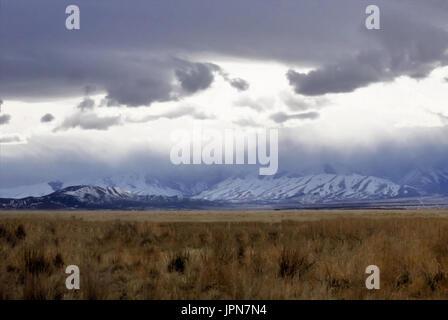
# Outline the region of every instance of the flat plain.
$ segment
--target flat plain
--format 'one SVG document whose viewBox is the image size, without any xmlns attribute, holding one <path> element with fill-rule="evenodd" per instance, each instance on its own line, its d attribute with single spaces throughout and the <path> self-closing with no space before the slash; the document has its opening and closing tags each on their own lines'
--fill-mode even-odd
<svg viewBox="0 0 448 320">
<path fill-rule="evenodd" d="M 0 298 L 5 299 L 444 299 L 448 298 L 448 210 L 349 210 L 271 211 L 0 211 Z M 81 290 L 68 290 L 65 286 L 65 267 L 69 265 L 78 265 L 81 273 Z M 381 289 L 367 291 L 365 268 L 370 265 L 377 265 L 381 271 Z"/>
</svg>

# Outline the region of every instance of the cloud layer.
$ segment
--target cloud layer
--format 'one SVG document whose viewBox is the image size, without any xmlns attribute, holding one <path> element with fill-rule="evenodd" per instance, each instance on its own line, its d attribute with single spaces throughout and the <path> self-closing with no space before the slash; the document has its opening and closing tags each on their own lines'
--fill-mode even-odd
<svg viewBox="0 0 448 320">
<path fill-rule="evenodd" d="M 102 2 L 79 1 L 82 18 L 81 30 L 69 33 L 61 23 L 68 1 L 43 0 L 38 3 L 18 0 L 2 4 L 0 65 L 2 72 L 0 79 L 0 95 L 6 99 L 19 98 L 33 99 L 52 96 L 78 95 L 84 92 L 87 87 L 106 92 L 111 102 L 130 106 L 149 105 L 154 102 L 178 99 L 180 95 L 173 81 L 177 79 L 185 94 L 191 94 L 209 87 L 213 80 L 213 66 L 202 62 L 189 62 L 178 57 L 201 55 L 207 52 L 253 59 L 267 59 L 309 66 L 314 69 L 307 73 L 291 69 L 287 76 L 296 93 L 307 95 L 349 92 L 375 82 L 391 80 L 399 76 L 423 77 L 436 67 L 447 63 L 448 40 L 444 14 L 447 10 L 446 2 L 439 0 L 428 1 L 402 0 L 392 2 L 382 0 L 376 1 L 381 10 L 382 29 L 377 32 L 364 29 L 366 1 L 322 1 L 317 4 L 312 1 L 242 1 L 233 0 L 208 3 L 201 0 L 178 1 L 135 1 L 132 6 L 124 6 L 121 1 L 113 0 Z M 228 77 L 229 83 L 238 90 L 247 90 L 249 84 L 243 79 Z M 26 23 L 17 17 L 27 16 Z M 128 22 L 116 24 L 118 20 Z"/>
<path fill-rule="evenodd" d="M 53 115 L 49 113 L 48 113 L 43 116 L 42 116 L 40 121 L 43 123 L 47 123 L 51 122 L 55 119 Z"/>
<path fill-rule="evenodd" d="M 55 109 L 35 111 L 34 121 L 49 132 L 29 137 L 32 126 L 17 134 L 16 124 L 20 122 L 11 109 L 1 110 L 0 123 L 5 131 L 0 142 L 6 145 L 2 163 L 7 169 L 0 173 L 0 183 L 14 183 L 45 180 L 54 174 L 67 175 L 106 173 L 117 168 L 102 168 L 102 142 L 110 140 L 110 149 L 129 150 L 139 123 L 153 122 L 148 127 L 156 126 L 158 119 L 164 125 L 172 120 L 175 126 L 189 120 L 215 120 L 216 127 L 222 124 L 219 115 L 233 112 L 227 121 L 242 127 L 255 127 L 274 124 L 279 127 L 299 123 L 303 128 L 286 129 L 280 146 L 281 158 L 280 168 L 288 171 L 305 172 L 316 164 L 322 168 L 329 164 L 334 168 L 383 176 L 392 176 L 416 166 L 441 166 L 448 161 L 446 127 L 411 132 L 396 130 L 392 136 L 382 136 L 355 148 L 347 141 L 326 145 L 328 136 L 320 137 L 306 125 L 320 123 L 330 109 L 325 107 L 345 95 L 378 83 L 387 84 L 403 76 L 423 80 L 432 71 L 448 64 L 448 27 L 446 23 L 448 4 L 447 0 L 376 0 L 381 12 L 381 30 L 374 31 L 364 28 L 365 8 L 371 1 L 335 0 L 277 0 L 235 0 L 217 1 L 195 0 L 135 0 L 130 5 L 121 0 L 96 1 L 78 0 L 81 11 L 81 30 L 71 32 L 64 29 L 65 7 L 73 2 L 68 0 L 15 0 L 3 2 L 0 12 L 0 97 L 7 101 L 34 102 L 53 102 L 56 107 L 61 99 L 76 98 L 66 114 Z M 137 147 L 117 161 L 122 170 L 144 170 L 148 168 L 168 179 L 183 176 L 191 181 L 199 175 L 210 174 L 211 179 L 227 173 L 228 168 L 197 168 L 173 169 L 165 157 L 155 151 L 148 156 L 146 146 Z M 224 67 L 226 62 L 246 63 L 257 62 L 258 71 L 276 89 L 276 80 L 271 80 L 265 64 L 280 66 L 286 92 L 270 92 L 270 87 L 259 89 L 256 82 Z M 201 98 L 218 86 L 226 98 L 230 91 L 236 108 L 200 111 L 193 98 Z M 128 137 L 122 137 L 121 144 L 113 146 L 115 130 L 132 127 Z M 447 124 L 446 113 L 435 113 L 443 126 Z M 434 104 L 445 103 L 434 97 Z M 90 136 L 102 136 L 98 141 Z M 25 141 L 26 136 L 26 147 L 18 143 Z"/>
<path fill-rule="evenodd" d="M 122 124 L 122 120 L 120 116 L 106 116 L 102 117 L 92 112 L 78 112 L 66 118 L 61 125 L 55 128 L 54 131 L 61 131 L 75 128 L 79 128 L 87 130 L 107 130 L 109 127 Z"/>
<path fill-rule="evenodd" d="M 2 114 L 4 115 L 0 115 L 0 125 L 4 125 L 8 124 L 11 118 L 12 117 L 8 114 Z"/>
</svg>

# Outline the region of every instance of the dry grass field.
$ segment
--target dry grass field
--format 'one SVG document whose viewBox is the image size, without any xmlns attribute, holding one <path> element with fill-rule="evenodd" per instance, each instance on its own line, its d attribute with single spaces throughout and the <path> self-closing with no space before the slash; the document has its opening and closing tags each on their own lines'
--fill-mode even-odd
<svg viewBox="0 0 448 320">
<path fill-rule="evenodd" d="M 448 298 L 448 211 L 343 211 L 180 212 L 0 212 L 0 299 L 444 299 Z M 68 291 L 65 287 L 65 266 L 74 264 L 79 266 L 81 273 L 81 290 Z M 381 290 L 367 290 L 365 286 L 365 268 L 373 263 L 381 269 Z"/>
</svg>

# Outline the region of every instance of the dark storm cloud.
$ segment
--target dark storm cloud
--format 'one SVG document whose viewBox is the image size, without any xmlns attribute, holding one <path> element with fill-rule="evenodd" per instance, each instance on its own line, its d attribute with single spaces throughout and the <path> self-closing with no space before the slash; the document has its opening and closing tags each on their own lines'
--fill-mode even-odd
<svg viewBox="0 0 448 320">
<path fill-rule="evenodd" d="M 53 115 L 49 113 L 48 113 L 43 116 L 42 116 L 40 121 L 43 123 L 47 123 L 51 122 L 55 119 Z"/>
<path fill-rule="evenodd" d="M 179 68 L 178 58 L 199 56 L 205 53 L 253 59 L 267 59 L 311 67 L 315 70 L 308 74 L 291 70 L 289 78 L 295 91 L 308 95 L 316 95 L 334 92 L 349 92 L 374 82 L 391 80 L 400 75 L 423 77 L 436 66 L 446 64 L 447 35 L 445 22 L 448 10 L 445 0 L 426 1 L 406 0 L 389 1 L 381 0 L 376 1 L 381 10 L 382 31 L 369 31 L 364 28 L 365 12 L 368 1 L 343 1 L 323 0 L 318 2 L 306 0 L 296 1 L 239 0 L 217 1 L 192 0 L 184 1 L 152 1 L 134 0 L 132 6 L 117 0 L 99 1 L 78 0 L 81 11 L 81 30 L 67 31 L 64 25 L 66 6 L 73 3 L 66 0 L 42 0 L 38 2 L 18 0 L 2 3 L 0 26 L 0 95 L 6 99 L 16 98 L 33 100 L 54 97 L 83 95 L 87 85 L 96 88 L 95 92 L 107 94 L 110 101 L 129 106 L 149 105 L 154 102 L 181 98 L 172 82 L 178 76 L 185 92 L 190 93 L 207 88 L 213 80 L 213 72 L 203 64 L 194 65 L 189 71 Z M 229 83 L 240 90 L 246 89 L 246 83 L 235 78 Z"/>
<path fill-rule="evenodd" d="M 224 70 L 218 65 L 210 63 L 193 63 L 186 61 L 178 60 L 183 66 L 175 71 L 176 77 L 184 91 L 194 94 L 193 93 L 209 88 L 215 79 L 215 73 L 221 75 L 226 82 L 239 91 L 244 91 L 249 88 L 249 84 L 246 80 L 239 78 L 233 78 Z"/>
<path fill-rule="evenodd" d="M 351 174 L 355 173 L 388 178 L 398 182 L 405 175 L 416 168 L 430 169 L 435 168 L 445 168 L 448 161 L 448 128 L 425 128 L 395 131 L 389 136 L 385 136 L 370 144 L 358 145 L 345 141 L 334 144 L 317 144 L 310 137 L 310 127 L 279 129 L 279 171 L 301 175 L 320 173 L 330 171 L 342 174 Z M 50 181 L 59 179 L 63 181 L 78 179 L 83 176 L 98 177 L 134 172 L 148 173 L 162 181 L 174 181 L 182 183 L 189 181 L 199 181 L 212 182 L 216 179 L 223 179 L 237 173 L 244 174 L 255 171 L 258 175 L 258 166 L 175 166 L 170 163 L 168 153 L 151 152 L 147 148 L 134 150 L 121 159 L 119 164 L 112 166 L 98 160 L 88 150 L 80 149 L 77 141 L 69 141 L 56 135 L 49 137 L 32 136 L 22 150 L 26 156 L 18 158 L 2 158 L 2 165 L 9 170 L 0 170 L 0 187 L 6 187 Z M 46 153 L 33 152 L 37 146 L 47 145 Z M 74 144 L 76 148 L 65 149 L 67 144 Z"/>
<path fill-rule="evenodd" d="M 11 118 L 12 117 L 8 114 L 2 114 L 4 115 L 0 115 L 0 125 L 4 125 L 8 124 Z"/>
<path fill-rule="evenodd" d="M 148 105 L 156 101 L 165 101 L 174 99 L 172 81 L 173 81 L 172 70 L 175 66 L 175 62 L 170 60 L 143 58 L 138 54 L 131 52 L 118 56 L 114 53 L 97 51 L 93 52 L 84 51 L 85 56 L 72 52 L 59 55 L 48 53 L 49 58 L 45 55 L 36 54 L 33 58 L 26 57 L 27 53 L 19 52 L 14 60 L 5 65 L 1 78 L 9 79 L 1 90 L 5 90 L 15 98 L 21 97 L 25 99 L 40 99 L 53 96 L 79 96 L 85 93 L 85 82 L 95 83 L 98 93 L 103 92 L 107 94 L 107 100 L 119 105 L 135 106 Z M 33 65 L 27 64 L 30 59 L 33 63 Z M 88 107 L 89 103 L 79 107 Z M 26 73 L 28 77 L 21 76 Z"/>
<path fill-rule="evenodd" d="M 329 164 L 339 173 L 356 173 L 389 178 L 397 182 L 407 173 L 417 168 L 421 168 L 426 170 L 447 168 L 448 158 L 448 127 L 422 128 L 412 128 L 395 130 L 367 144 L 354 144 L 349 141 L 331 144 L 315 144 L 309 141 L 309 128 L 304 127 L 300 129 L 281 129 L 279 136 L 287 137 L 280 142 L 279 151 L 279 169 L 291 172 L 296 172 L 303 174 L 321 171 L 324 165 Z"/>
<path fill-rule="evenodd" d="M 80 110 L 93 109 L 95 105 L 95 101 L 93 99 L 86 97 L 78 104 L 77 108 L 82 109 Z"/>
<path fill-rule="evenodd" d="M 209 64 L 199 63 L 193 63 L 185 65 L 182 69 L 175 70 L 176 76 L 180 83 L 182 88 L 186 91 L 190 93 L 195 93 L 201 90 L 205 90 L 211 85 L 214 80 L 213 69 L 214 71 L 214 66 Z"/>
<path fill-rule="evenodd" d="M 175 183 L 189 183 L 196 184 L 198 180 L 212 183 L 222 179 L 227 176 L 229 171 L 235 170 L 244 171 L 246 166 L 220 166 L 219 170 L 214 166 L 175 166 L 170 163 L 168 154 L 162 154 L 150 149 L 146 144 L 144 149 L 133 149 L 120 161 L 118 167 L 107 162 L 97 160 L 91 152 L 77 148 L 78 142 L 65 139 L 61 142 L 61 138 L 56 135 L 50 137 L 34 136 L 27 141 L 27 145 L 20 147 L 26 155 L 18 159 L 2 158 L 2 166 L 7 166 L 9 170 L 0 170 L 0 188 L 4 188 L 53 181 L 76 181 L 83 177 L 105 177 L 120 174 L 129 174 L 129 172 L 139 172 L 146 173 L 164 183 L 170 184 Z M 47 145 L 46 154 L 37 154 L 32 151 L 38 145 Z M 74 144 L 75 148 L 62 147 L 63 144 L 68 145 Z"/>
<path fill-rule="evenodd" d="M 283 112 L 279 112 L 270 116 L 271 119 L 277 123 L 283 123 L 293 119 L 306 120 L 314 120 L 318 118 L 320 113 L 316 112 L 308 112 L 296 114 L 287 114 Z"/>
<path fill-rule="evenodd" d="M 246 80 L 239 78 L 233 78 L 235 79 L 230 79 L 229 84 L 230 82 L 230 85 L 240 91 L 245 91 L 249 89 L 249 84 Z"/>
<path fill-rule="evenodd" d="M 346 64 L 335 65 L 314 71 L 307 74 L 303 73 L 299 73 L 292 70 L 288 70 L 287 77 L 290 84 L 296 93 L 310 96 L 321 95 L 328 93 L 340 93 L 351 92 L 358 88 L 380 80 L 380 76 L 375 68 L 351 61 Z"/>
<path fill-rule="evenodd" d="M 249 84 L 250 83 L 245 80 L 241 78 L 233 78 L 224 70 L 218 66 L 214 65 L 216 71 L 222 76 L 224 80 L 230 84 L 231 86 L 239 91 L 244 91 L 248 90 L 250 86 Z"/>
<path fill-rule="evenodd" d="M 96 91 L 96 87 L 91 85 L 86 85 L 84 89 L 85 96 L 88 96 L 92 94 Z"/>
<path fill-rule="evenodd" d="M 90 112 L 89 113 L 83 112 L 78 112 L 66 118 L 61 125 L 54 129 L 54 131 L 62 131 L 74 128 L 80 128 L 86 130 L 106 130 L 113 126 L 119 125 L 123 124 L 120 116 L 109 116 L 101 117 L 94 113 Z"/>
<path fill-rule="evenodd" d="M 121 105 L 116 100 L 106 97 L 107 98 L 102 99 L 99 105 L 101 107 L 118 107 Z"/>
<path fill-rule="evenodd" d="M 155 78 L 148 74 L 149 75 L 143 75 L 139 78 L 133 77 L 125 81 L 112 83 L 107 87 L 108 94 L 106 99 L 113 102 L 109 106 L 119 105 L 136 106 L 147 106 L 155 102 L 162 102 L 176 99 L 172 94 L 172 87 L 168 75 L 161 75 Z"/>
<path fill-rule="evenodd" d="M 1 1 L 0 20 L 0 97 L 5 100 L 12 99 L 31 101 L 73 96 L 80 97 L 98 93 L 108 96 L 101 105 L 114 106 L 147 106 L 154 102 L 176 100 L 210 86 L 220 69 L 204 63 L 221 57 L 278 62 L 290 67 L 289 80 L 296 93 L 313 96 L 329 93 L 350 92 L 373 83 L 392 80 L 401 74 L 421 79 L 437 66 L 446 65 L 448 0 L 375 0 L 381 10 L 382 26 L 381 31 L 369 31 L 364 28 L 365 8 L 372 2 L 363 0 L 295 0 L 232 0 L 220 1 L 198 0 L 133 0 L 132 5 L 122 0 L 95 1 L 76 0 L 81 10 L 81 30 L 68 32 L 64 26 L 66 6 L 74 3 L 68 0 Z M 306 141 L 280 141 L 280 169 L 302 172 L 316 164 L 330 163 L 338 170 L 341 162 L 348 171 L 383 176 L 393 175 L 416 166 L 442 166 L 448 163 L 447 130 L 418 131 L 403 138 L 390 137 L 377 143 L 352 150 L 346 145 L 325 146 L 309 145 L 315 139 L 304 131 L 283 134 L 294 138 L 307 137 Z M 104 172 L 104 165 L 92 154 L 86 155 L 76 142 L 68 152 L 64 147 L 67 139 L 50 140 L 57 137 L 31 137 L 26 146 L 14 146 L 25 152 L 22 158 L 2 159 L 5 170 L 0 170 L 0 185 L 47 181 L 47 177 L 94 175 Z M 118 117 L 101 117 L 87 110 L 65 118 L 59 130 L 74 128 L 105 130 L 126 121 Z M 165 156 L 158 160 L 144 158 L 146 150 L 131 154 L 123 163 L 123 169 L 146 170 L 149 162 L 156 173 L 162 168 L 175 179 L 180 180 L 179 168 L 172 169 Z M 221 167 L 190 167 L 182 171 L 191 179 L 196 180 L 199 175 L 209 177 L 211 171 L 221 173 Z M 256 100 L 248 100 L 243 104 L 257 110 L 267 111 L 271 104 Z M 274 118 L 281 122 L 302 115 L 282 113 Z M 237 90 L 246 88 L 235 73 L 231 75 Z M 311 109 L 306 105 L 298 104 L 290 110 L 303 111 Z M 132 167 L 126 165 L 136 159 L 142 162 Z M 183 84 L 175 74 L 180 70 Z M 195 62 L 210 68 L 194 67 Z M 251 123 L 241 120 L 240 125 Z M 56 148 L 64 149 L 57 154 Z"/>
<path fill-rule="evenodd" d="M 85 94 L 85 82 L 96 83 L 99 92 L 106 92 L 111 100 L 115 100 L 119 103 L 132 106 L 145 105 L 157 100 L 168 99 L 170 90 L 170 78 L 167 70 L 161 66 L 163 62 L 146 59 L 135 62 L 139 57 L 132 53 L 125 54 L 119 57 L 113 53 L 100 51 L 68 52 L 61 54 L 44 47 L 41 52 L 34 54 L 24 51 L 14 52 L 15 58 L 5 61 L 0 52 L 0 65 L 2 69 L 2 73 L 0 77 L 1 91 L 12 98 L 20 98 L 32 100 L 50 97 L 81 96 Z"/>
<path fill-rule="evenodd" d="M 412 21 L 407 18 L 393 16 L 383 9 L 385 13 L 382 19 L 384 30 L 375 36 L 371 41 L 376 40 L 380 50 L 376 49 L 361 50 L 358 54 L 337 63 L 327 64 L 307 73 L 302 73 L 292 70 L 288 70 L 287 77 L 290 84 L 296 93 L 311 96 L 329 93 L 347 93 L 376 82 L 390 81 L 403 75 L 418 79 L 426 77 L 435 67 L 448 65 L 448 31 L 442 27 L 430 25 L 420 22 Z"/>
</svg>

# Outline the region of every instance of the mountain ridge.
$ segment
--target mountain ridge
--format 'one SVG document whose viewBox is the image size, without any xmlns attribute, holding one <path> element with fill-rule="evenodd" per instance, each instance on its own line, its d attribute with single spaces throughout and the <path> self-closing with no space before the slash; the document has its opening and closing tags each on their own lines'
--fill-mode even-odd
<svg viewBox="0 0 448 320">
<path fill-rule="evenodd" d="M 111 209 L 134 210 L 140 210 L 156 208 L 181 208 L 192 209 L 202 207 L 208 203 L 198 200 L 194 200 L 178 196 L 143 195 L 139 195 L 113 187 L 102 187 L 85 185 L 79 186 L 70 186 L 41 197 L 28 197 L 20 199 L 16 199 L 0 198 L 0 208 L 7 209 Z"/>
<path fill-rule="evenodd" d="M 79 185 L 69 186 L 59 181 L 53 181 L 46 184 L 34 185 L 19 189 L 7 190 L 9 194 L 18 195 L 17 191 L 23 192 L 29 190 L 35 193 L 35 196 L 15 197 L 4 196 L 4 189 L 0 189 L 0 197 L 3 208 L 51 207 L 88 208 L 144 208 L 154 206 L 163 207 L 169 205 L 183 207 L 188 201 L 188 205 L 222 203 L 233 205 L 244 204 L 261 204 L 324 205 L 334 203 L 374 202 L 408 198 L 448 196 L 448 174 L 444 171 L 434 171 L 430 172 L 416 171 L 405 176 L 400 184 L 385 178 L 355 174 L 322 173 L 309 175 L 301 175 L 284 173 L 274 176 L 242 175 L 228 177 L 210 185 L 198 180 L 190 185 L 174 182 L 165 183 L 148 175 L 131 174 L 97 179 L 86 179 L 78 180 Z"/>
</svg>

